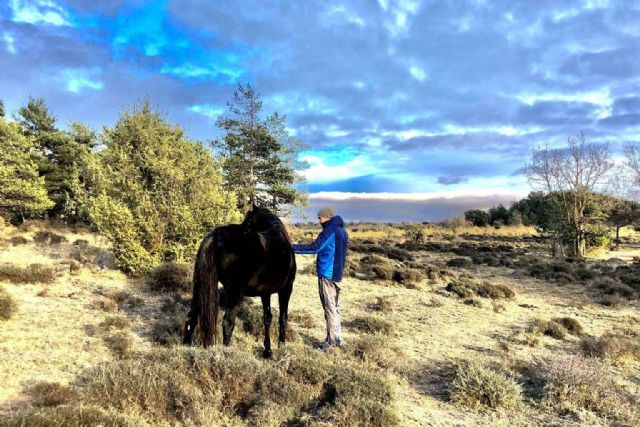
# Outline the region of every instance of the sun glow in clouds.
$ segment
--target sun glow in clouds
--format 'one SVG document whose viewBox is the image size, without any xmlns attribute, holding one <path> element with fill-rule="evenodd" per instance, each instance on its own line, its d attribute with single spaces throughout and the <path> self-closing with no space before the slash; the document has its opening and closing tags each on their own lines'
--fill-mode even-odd
<svg viewBox="0 0 640 427">
<path fill-rule="evenodd" d="M 68 69 L 64 70 L 60 73 L 60 77 L 65 83 L 66 90 L 73 93 L 79 93 L 84 89 L 99 90 L 103 89 L 104 83 L 96 79 L 95 75 L 99 74 L 101 70 L 98 68 L 93 68 L 89 69 Z"/>
<path fill-rule="evenodd" d="M 71 26 L 68 14 L 63 7 L 50 0 L 37 0 L 33 1 L 17 0 L 10 0 L 9 5 L 12 12 L 12 18 L 14 22 L 19 22 L 33 24 L 47 24 L 57 26 Z"/>
</svg>

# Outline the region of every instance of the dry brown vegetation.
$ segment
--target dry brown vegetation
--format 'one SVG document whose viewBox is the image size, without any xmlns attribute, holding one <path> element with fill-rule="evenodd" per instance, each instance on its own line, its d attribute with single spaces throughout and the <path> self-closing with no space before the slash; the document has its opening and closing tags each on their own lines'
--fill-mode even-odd
<svg viewBox="0 0 640 427">
<path fill-rule="evenodd" d="M 146 278 L 130 279 L 115 269 L 105 241 L 93 234 L 29 222 L 20 230 L 8 226 L 0 230 L 0 264 L 21 273 L 1 276 L 0 308 L 8 295 L 18 309 L 0 323 L 0 426 L 101 425 L 112 426 L 179 425 L 341 426 L 482 425 L 637 425 L 640 369 L 639 263 L 628 261 L 550 259 L 546 243 L 525 228 L 479 229 L 468 227 L 441 228 L 424 225 L 424 242 L 405 242 L 399 226 L 357 224 L 351 228 L 352 246 L 340 300 L 343 320 L 343 346 L 324 352 L 315 348 L 324 338 L 324 319 L 318 298 L 313 257 L 298 257 L 299 271 L 290 306 L 287 346 L 274 350 L 273 360 L 262 360 L 262 310 L 259 301 L 243 303 L 231 348 L 190 349 L 179 344 L 189 301 L 191 274 L 189 265 L 164 264 Z M 33 262 L 48 268 L 53 277 L 47 281 L 20 278 Z M 293 241 L 311 240 L 318 230 L 291 226 Z M 614 256 L 632 260 L 634 248 L 621 249 Z M 277 335 L 277 304 L 274 299 L 272 339 Z"/>
</svg>

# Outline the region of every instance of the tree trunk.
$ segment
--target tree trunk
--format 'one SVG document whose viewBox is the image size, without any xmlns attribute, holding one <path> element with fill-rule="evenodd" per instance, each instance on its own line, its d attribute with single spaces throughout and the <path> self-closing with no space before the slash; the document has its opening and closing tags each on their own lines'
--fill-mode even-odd
<svg viewBox="0 0 640 427">
<path fill-rule="evenodd" d="M 618 247 L 620 243 L 619 232 L 621 227 L 620 225 L 616 225 L 616 237 L 615 241 L 616 243 L 616 247 Z"/>
</svg>

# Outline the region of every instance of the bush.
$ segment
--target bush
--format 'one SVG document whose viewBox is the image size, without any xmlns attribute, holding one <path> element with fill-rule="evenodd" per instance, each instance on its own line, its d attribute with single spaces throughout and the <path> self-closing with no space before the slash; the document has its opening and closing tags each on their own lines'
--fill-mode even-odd
<svg viewBox="0 0 640 427">
<path fill-rule="evenodd" d="M 316 405 L 320 408 L 316 415 L 320 420 L 333 425 L 353 426 L 357 425 L 376 426 L 392 426 L 398 423 L 397 415 L 391 406 L 393 398 L 391 386 L 383 376 L 377 373 L 364 370 L 358 370 L 345 366 L 338 367 L 334 375 L 323 385 L 323 389 Z"/>
<path fill-rule="evenodd" d="M 14 236 L 10 238 L 10 241 L 13 246 L 23 245 L 28 243 L 28 240 L 22 236 Z"/>
<path fill-rule="evenodd" d="M 553 320 L 547 321 L 540 319 L 535 319 L 532 324 L 531 331 L 535 333 L 539 333 L 560 340 L 564 340 L 566 337 L 568 332 L 564 325 Z"/>
<path fill-rule="evenodd" d="M 118 357 L 123 358 L 129 355 L 131 351 L 131 347 L 133 343 L 131 336 L 127 332 L 119 331 L 105 337 L 104 339 L 105 343 L 110 350 Z"/>
<path fill-rule="evenodd" d="M 140 297 L 134 295 L 130 292 L 126 290 L 120 290 L 122 291 L 115 292 L 112 296 L 113 300 L 117 303 L 118 307 L 122 309 L 134 309 L 143 305 L 144 305 L 144 300 Z"/>
<path fill-rule="evenodd" d="M 299 326 L 303 328 L 312 328 L 316 326 L 316 322 L 313 317 L 308 311 L 304 310 L 294 310 L 288 313 L 288 321 L 292 322 Z"/>
<path fill-rule="evenodd" d="M 130 324 L 129 320 L 125 317 L 120 315 L 116 315 L 114 316 L 110 316 L 100 323 L 100 326 L 106 329 L 112 329 L 110 328 L 120 329 L 124 329 L 129 328 Z"/>
<path fill-rule="evenodd" d="M 447 266 L 457 268 L 468 268 L 472 267 L 473 263 L 470 259 L 466 258 L 458 257 L 460 258 L 453 258 L 447 261 Z"/>
<path fill-rule="evenodd" d="M 381 333 L 388 334 L 392 332 L 392 324 L 388 321 L 380 317 L 376 316 L 357 316 L 348 324 L 355 330 L 361 331 L 363 332 L 372 334 L 377 333 Z"/>
<path fill-rule="evenodd" d="M 106 410 L 96 406 L 87 406 L 79 405 L 75 406 L 60 405 L 62 406 L 39 408 L 35 407 L 31 407 L 24 409 L 13 415 L 8 416 L 0 422 L 1 427 L 49 427 L 54 426 L 77 427 L 93 426 L 118 427 L 142 427 L 148 425 L 136 417 L 129 417 L 121 414 L 113 410 Z"/>
<path fill-rule="evenodd" d="M 34 236 L 34 240 L 36 243 L 43 244 L 49 243 L 52 244 L 58 244 L 67 241 L 67 238 L 61 235 L 48 231 L 37 231 Z"/>
<path fill-rule="evenodd" d="M 571 413 L 576 414 L 583 410 L 588 410 L 619 423 L 632 425 L 639 420 L 637 410 L 619 390 L 612 377 L 601 364 L 579 357 L 559 357 L 536 363 L 529 372 L 536 372 L 534 380 L 543 383 L 542 401 L 545 405 L 554 409 L 561 414 Z"/>
<path fill-rule="evenodd" d="M 388 297 L 376 297 L 376 302 L 368 304 L 368 308 L 372 310 L 384 313 L 389 313 L 393 310 L 394 306 L 392 300 Z"/>
<path fill-rule="evenodd" d="M 613 278 L 604 276 L 599 278 L 592 284 L 592 288 L 599 291 L 604 295 L 615 295 L 629 299 L 635 295 L 635 290 L 626 284 L 619 282 Z"/>
<path fill-rule="evenodd" d="M 405 269 L 396 269 L 393 274 L 393 280 L 400 283 L 409 285 L 417 283 L 425 279 L 424 274 L 420 270 L 409 268 Z"/>
<path fill-rule="evenodd" d="M 502 372 L 488 367 L 475 360 L 463 360 L 453 365 L 448 388 L 448 394 L 451 401 L 457 404 L 472 408 L 513 409 L 521 405 L 522 401 L 522 389 L 520 384 Z"/>
<path fill-rule="evenodd" d="M 152 290 L 166 292 L 187 292 L 191 291 L 192 283 L 192 277 L 193 273 L 191 264 L 171 262 L 166 262 L 155 268 L 150 274 L 148 283 Z"/>
<path fill-rule="evenodd" d="M 36 263 L 24 267 L 14 264 L 8 263 L 0 264 L 0 279 L 8 280 L 14 283 L 52 283 L 56 278 L 55 272 L 52 267 L 47 265 Z"/>
<path fill-rule="evenodd" d="M 471 298 L 475 296 L 479 296 L 484 298 L 497 299 L 511 299 L 515 297 L 515 293 L 509 288 L 500 284 L 494 285 L 486 281 L 481 283 L 479 283 L 468 277 L 461 276 L 453 280 L 447 285 L 446 290 L 455 294 L 462 298 Z"/>
<path fill-rule="evenodd" d="M 158 344 L 167 346 L 181 343 L 182 333 L 182 323 L 176 318 L 157 320 L 153 325 L 151 335 L 152 341 Z"/>
<path fill-rule="evenodd" d="M 419 243 L 423 243 L 425 239 L 424 229 L 423 229 L 422 225 L 413 223 L 407 223 L 409 224 L 404 224 L 402 228 L 406 239 L 410 242 Z"/>
<path fill-rule="evenodd" d="M 584 329 L 581 323 L 577 320 L 573 318 L 569 317 L 562 317 L 560 318 L 553 318 L 552 321 L 561 325 L 571 334 L 576 336 L 580 336 L 584 334 Z"/>
<path fill-rule="evenodd" d="M 58 383 L 48 382 L 38 382 L 29 386 L 26 391 L 30 396 L 32 400 L 32 404 L 36 406 L 43 407 L 57 406 L 63 404 L 67 404 L 75 402 L 79 398 L 77 391 L 69 386 L 65 386 Z"/>
<path fill-rule="evenodd" d="M 105 298 L 98 298 L 94 300 L 93 300 L 90 305 L 92 308 L 101 310 L 106 312 L 110 312 L 115 311 L 117 307 L 116 303 L 113 299 Z"/>
<path fill-rule="evenodd" d="M 17 304 L 12 297 L 4 288 L 0 287 L 0 319 L 7 320 L 11 318 L 17 310 Z"/>
<path fill-rule="evenodd" d="M 624 363 L 629 360 L 638 360 L 640 357 L 640 344 L 636 339 L 622 335 L 610 334 L 606 334 L 600 337 L 584 337 L 581 342 L 581 348 L 584 355 L 591 357 L 596 357 L 612 361 L 615 363 Z"/>
</svg>

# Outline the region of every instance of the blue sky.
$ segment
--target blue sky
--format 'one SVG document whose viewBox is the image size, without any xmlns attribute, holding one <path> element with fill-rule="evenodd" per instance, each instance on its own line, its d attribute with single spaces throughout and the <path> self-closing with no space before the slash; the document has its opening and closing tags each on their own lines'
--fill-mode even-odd
<svg viewBox="0 0 640 427">
<path fill-rule="evenodd" d="M 510 203 L 530 190 L 519 172 L 532 145 L 562 146 L 568 137 L 582 131 L 593 141 L 609 141 L 614 149 L 640 138 L 640 3 L 632 1 L 512 1 L 355 1 L 335 2 L 281 1 L 8 0 L 0 4 L 0 93 L 9 111 L 14 111 L 31 96 L 44 97 L 62 124 L 74 118 L 97 128 L 112 124 L 122 110 L 148 95 L 171 120 L 182 125 L 193 139 L 210 140 L 219 134 L 214 124 L 238 83 L 250 83 L 262 94 L 266 110 L 286 113 L 290 130 L 312 148 L 303 155 L 312 167 L 305 172 L 310 199 L 309 215 L 321 204 L 331 203 L 352 220 L 434 220 L 461 213 L 469 207 L 486 208 L 497 202 Z"/>
</svg>

